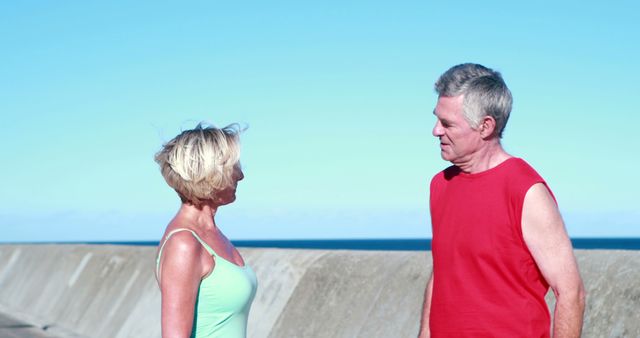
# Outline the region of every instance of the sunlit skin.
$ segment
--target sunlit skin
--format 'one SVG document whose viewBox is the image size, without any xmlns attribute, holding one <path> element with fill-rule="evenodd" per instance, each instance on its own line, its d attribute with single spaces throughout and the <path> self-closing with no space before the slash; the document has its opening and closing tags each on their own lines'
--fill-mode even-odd
<svg viewBox="0 0 640 338">
<path fill-rule="evenodd" d="M 585 300 L 584 288 L 568 235 L 554 199 L 545 185 L 538 182 L 530 188 L 524 199 L 521 224 L 523 238 L 537 265 L 556 296 L 556 305 L 552 331 L 554 337 L 579 337 L 581 332 Z M 495 120 L 491 117 L 486 116 L 482 118 L 477 128 L 473 128 L 463 115 L 463 103 L 464 97 L 460 95 L 455 97 L 440 96 L 433 112 L 437 119 L 431 134 L 440 140 L 441 157 L 459 167 L 463 172 L 471 174 L 486 171 L 498 165 L 511 157 L 503 149 L 495 132 Z M 431 275 L 425 289 L 420 329 L 418 338 L 430 338 L 429 320 L 433 287 L 433 275 Z"/>
<path fill-rule="evenodd" d="M 192 330 L 195 304 L 197 297 L 197 293 L 201 280 L 211 274 L 215 266 L 215 260 L 203 247 L 194 236 L 187 232 L 178 232 L 166 243 L 161 259 L 158 280 L 162 295 L 162 308 L 161 315 L 162 337 L 188 337 Z M 244 261 L 239 252 L 220 230 L 215 221 L 215 217 L 218 207 L 231 203 L 236 200 L 236 190 L 238 182 L 245 177 L 239 164 L 234 167 L 233 182 L 231 186 L 218 192 L 209 200 L 197 207 L 188 203 L 183 203 L 178 212 L 168 226 L 161 242 L 165 240 L 168 233 L 179 228 L 187 228 L 192 230 L 222 258 L 238 266 L 244 266 Z"/>
<path fill-rule="evenodd" d="M 484 171 L 493 167 L 510 157 L 502 148 L 498 137 L 494 135 L 495 121 L 492 117 L 484 116 L 477 128 L 472 128 L 463 114 L 463 95 L 452 97 L 440 96 L 433 112 L 437 119 L 431 134 L 440 140 L 441 157 L 459 167 L 463 172 L 472 173 Z"/>
<path fill-rule="evenodd" d="M 234 168 L 233 177 L 234 181 L 233 185 L 216 193 L 215 201 L 218 206 L 223 205 L 229 204 L 235 201 L 236 197 L 236 191 L 238 182 L 245 178 L 241 168 L 239 162 Z"/>
</svg>

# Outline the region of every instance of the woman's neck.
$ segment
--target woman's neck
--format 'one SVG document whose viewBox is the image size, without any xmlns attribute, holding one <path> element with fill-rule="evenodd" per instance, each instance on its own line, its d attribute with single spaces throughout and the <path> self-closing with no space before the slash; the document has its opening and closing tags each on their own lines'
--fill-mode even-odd
<svg viewBox="0 0 640 338">
<path fill-rule="evenodd" d="M 179 211 L 179 214 L 190 223 L 204 231 L 214 231 L 218 229 L 215 222 L 215 215 L 217 211 L 217 207 L 206 203 L 201 206 L 197 206 L 187 203 L 183 203 Z"/>
</svg>

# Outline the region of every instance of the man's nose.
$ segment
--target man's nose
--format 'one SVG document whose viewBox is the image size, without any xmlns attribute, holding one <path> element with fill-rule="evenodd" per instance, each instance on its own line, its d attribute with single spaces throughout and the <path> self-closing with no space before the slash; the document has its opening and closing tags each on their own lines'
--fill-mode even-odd
<svg viewBox="0 0 640 338">
<path fill-rule="evenodd" d="M 444 133 L 444 129 L 442 126 L 441 122 L 438 119 L 435 124 L 432 130 L 432 135 L 436 137 L 439 137 L 443 135 Z"/>
</svg>

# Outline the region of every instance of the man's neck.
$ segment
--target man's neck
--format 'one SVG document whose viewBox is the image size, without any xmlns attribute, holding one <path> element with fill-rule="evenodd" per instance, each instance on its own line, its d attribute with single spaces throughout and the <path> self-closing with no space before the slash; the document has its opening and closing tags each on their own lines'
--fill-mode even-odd
<svg viewBox="0 0 640 338">
<path fill-rule="evenodd" d="M 469 156 L 469 157 L 458 163 L 452 163 L 460 168 L 462 172 L 469 174 L 473 174 L 485 171 L 494 168 L 512 156 L 505 152 L 498 140 L 497 141 L 487 143 Z"/>
</svg>

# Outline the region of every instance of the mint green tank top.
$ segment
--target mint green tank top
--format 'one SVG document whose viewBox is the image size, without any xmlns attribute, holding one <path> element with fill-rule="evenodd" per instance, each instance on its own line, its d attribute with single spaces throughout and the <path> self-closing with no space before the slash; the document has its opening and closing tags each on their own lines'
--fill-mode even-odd
<svg viewBox="0 0 640 338">
<path fill-rule="evenodd" d="M 214 258 L 215 264 L 213 271 L 201 281 L 195 307 L 193 328 L 190 338 L 246 338 L 246 330 L 249 311 L 257 289 L 257 281 L 255 273 L 246 263 L 241 267 L 217 255 L 214 250 L 205 243 L 196 233 L 189 229 L 183 228 L 174 230 L 168 234 L 158 253 L 156 270 L 159 272 L 160 259 L 164 245 L 174 233 L 181 231 L 189 231 Z"/>
</svg>

